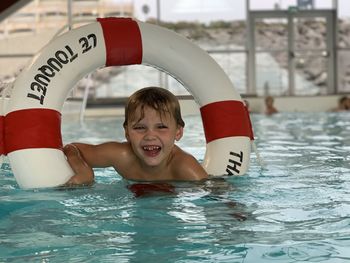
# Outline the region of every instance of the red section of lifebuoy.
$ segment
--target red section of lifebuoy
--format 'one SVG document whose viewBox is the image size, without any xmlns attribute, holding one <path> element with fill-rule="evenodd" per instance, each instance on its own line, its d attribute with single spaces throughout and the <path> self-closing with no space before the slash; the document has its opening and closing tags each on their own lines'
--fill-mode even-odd
<svg viewBox="0 0 350 263">
<path fill-rule="evenodd" d="M 231 100 L 229 101 L 221 101 L 208 104 L 200 108 L 206 140 L 207 144 L 208 143 L 215 140 L 228 137 L 239 136 L 243 136 L 250 137 L 253 141 L 253 133 L 249 118 L 249 114 L 246 108 L 242 102 L 238 101 Z"/>
<path fill-rule="evenodd" d="M 142 60 L 142 40 L 140 30 L 137 22 L 129 18 L 105 18 L 101 19 L 97 19 L 101 24 L 105 41 L 106 51 L 106 66 L 128 65 L 137 64 L 141 64 Z"/>
<path fill-rule="evenodd" d="M 5 127 L 5 132 L 6 144 L 4 150 L 6 154 L 17 150 L 33 148 L 47 148 L 62 149 L 61 126 L 61 114 L 55 110 L 47 109 L 25 109 L 11 112 L 6 115 L 4 123 Z"/>
<path fill-rule="evenodd" d="M 4 116 L 0 116 L 0 155 L 1 155 L 5 154 L 4 141 L 5 141 L 4 136 Z"/>
</svg>

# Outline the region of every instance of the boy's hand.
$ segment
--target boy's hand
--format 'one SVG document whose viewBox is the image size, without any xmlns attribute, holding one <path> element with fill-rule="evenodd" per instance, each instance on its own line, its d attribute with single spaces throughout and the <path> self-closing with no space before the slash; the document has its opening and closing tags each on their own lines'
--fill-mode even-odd
<svg viewBox="0 0 350 263">
<path fill-rule="evenodd" d="M 70 178 L 64 185 L 65 186 L 71 186 L 80 185 L 89 186 L 93 184 L 94 182 L 94 174 L 93 170 L 85 161 L 80 154 L 79 150 L 76 146 L 72 144 L 69 144 L 64 147 L 63 151 L 67 158 L 67 160 L 73 170 L 75 174 L 75 175 Z"/>
</svg>

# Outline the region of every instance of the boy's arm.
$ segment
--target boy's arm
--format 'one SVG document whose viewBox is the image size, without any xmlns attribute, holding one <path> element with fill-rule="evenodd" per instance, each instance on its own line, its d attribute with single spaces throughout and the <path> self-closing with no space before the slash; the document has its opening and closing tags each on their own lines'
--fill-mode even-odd
<svg viewBox="0 0 350 263">
<path fill-rule="evenodd" d="M 67 160 L 71 167 L 74 172 L 74 175 L 66 182 L 64 186 L 81 185 L 89 185 L 93 184 L 94 180 L 94 173 L 92 169 L 85 161 L 81 156 L 78 149 L 74 146 L 74 145 L 70 144 L 64 147 L 64 152 L 67 158 Z"/>
<path fill-rule="evenodd" d="M 91 185 L 94 181 L 94 174 L 93 167 L 104 167 L 113 166 L 113 160 L 118 158 L 118 152 L 122 152 L 122 144 L 115 142 L 111 142 L 98 145 L 85 144 L 81 143 L 74 143 L 66 145 L 63 150 L 71 167 L 74 172 L 74 176 L 71 177 L 68 182 L 65 183 L 65 186 L 76 185 Z"/>
<path fill-rule="evenodd" d="M 109 167 L 114 165 L 115 161 L 116 161 L 123 151 L 122 143 L 114 142 L 109 142 L 96 145 L 80 143 L 71 143 L 79 152 L 82 158 L 90 167 L 95 168 Z"/>
</svg>

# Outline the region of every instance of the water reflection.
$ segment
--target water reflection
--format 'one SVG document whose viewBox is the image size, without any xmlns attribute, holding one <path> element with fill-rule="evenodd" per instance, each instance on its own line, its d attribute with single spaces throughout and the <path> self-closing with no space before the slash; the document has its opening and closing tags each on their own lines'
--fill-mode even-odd
<svg viewBox="0 0 350 263">
<path fill-rule="evenodd" d="M 59 191 L 46 189 L 33 191 L 26 191 L 19 189 L 8 166 L 2 165 L 0 180 L 1 203 L 0 208 L 0 257 L 6 261 L 45 261 L 57 262 L 68 261 L 85 262 L 92 261 L 145 262 L 267 262 L 324 261 L 333 262 L 350 260 L 348 251 L 350 231 L 350 166 L 349 162 L 350 138 L 350 120 L 346 114 L 331 113 L 307 114 L 282 113 L 269 117 L 257 114 L 252 116 L 257 146 L 266 166 L 262 169 L 253 152 L 248 175 L 241 177 L 224 177 L 196 183 L 173 183 L 173 191 L 136 196 L 130 189 L 131 182 L 124 181 L 113 169 L 96 169 L 96 184 L 90 188 Z M 122 140 L 124 135 L 121 128 L 122 120 L 108 119 L 87 120 L 83 126 L 70 123 L 63 126 L 64 141 L 100 141 L 117 139 Z M 198 116 L 187 118 L 188 135 L 183 138 L 180 145 L 200 159 L 204 157 L 205 143 L 201 131 L 201 122 Z"/>
</svg>

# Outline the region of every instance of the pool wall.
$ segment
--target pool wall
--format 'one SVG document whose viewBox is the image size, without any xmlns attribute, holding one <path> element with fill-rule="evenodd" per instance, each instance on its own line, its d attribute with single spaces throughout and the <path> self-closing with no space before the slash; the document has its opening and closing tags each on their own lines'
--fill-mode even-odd
<svg viewBox="0 0 350 263">
<path fill-rule="evenodd" d="M 320 95 L 318 96 L 291 96 L 275 97 L 275 107 L 281 112 L 326 112 L 337 106 L 338 100 L 342 95 Z M 115 104 L 110 104 L 107 108 L 102 99 L 100 105 L 96 105 L 87 108 L 84 115 L 85 117 L 108 116 L 122 116 L 124 113 L 124 105 L 119 103 Z M 183 115 L 200 115 L 198 106 L 191 96 L 180 96 L 179 99 Z M 265 108 L 264 97 L 245 97 L 243 98 L 249 102 L 249 106 L 252 113 L 263 113 Z M 65 112 L 70 112 L 66 110 Z"/>
</svg>

